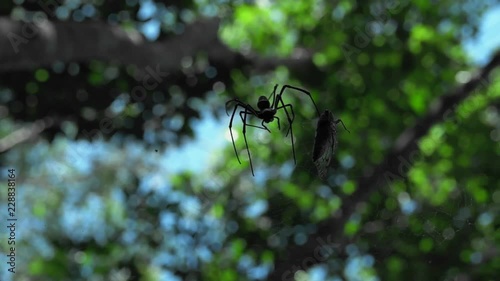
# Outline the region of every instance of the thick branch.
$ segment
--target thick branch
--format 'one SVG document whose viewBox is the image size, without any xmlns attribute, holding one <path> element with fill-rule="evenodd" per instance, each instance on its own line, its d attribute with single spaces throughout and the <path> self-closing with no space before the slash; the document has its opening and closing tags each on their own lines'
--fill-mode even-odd
<svg viewBox="0 0 500 281">
<path fill-rule="evenodd" d="M 181 58 L 195 54 L 199 51 L 204 51 L 214 57 L 233 55 L 227 48 L 223 48 L 218 40 L 217 34 L 219 25 L 218 20 L 206 20 L 200 21 L 187 27 L 184 33 L 161 42 L 149 42 L 136 32 L 127 32 L 120 27 L 101 22 L 55 22 L 45 21 L 37 25 L 30 23 L 15 21 L 5 17 L 0 17 L 0 71 L 26 69 L 49 65 L 55 61 L 68 62 L 75 61 L 86 62 L 96 59 L 127 65 L 132 64 L 141 67 L 157 65 L 164 71 L 171 71 L 179 69 Z"/>
<path fill-rule="evenodd" d="M 402 133 L 398 138 L 392 150 L 378 166 L 365 172 L 365 176 L 358 180 L 357 189 L 350 197 L 345 199 L 338 217 L 331 218 L 320 223 L 317 233 L 309 237 L 307 242 L 300 246 L 289 247 L 286 258 L 275 262 L 275 271 L 269 276 L 268 280 L 293 280 L 293 272 L 299 269 L 304 269 L 320 262 L 317 257 L 317 251 L 323 246 L 317 241 L 343 243 L 342 233 L 344 225 L 359 205 L 365 201 L 374 192 L 383 187 L 386 182 L 387 176 L 405 177 L 408 167 L 402 170 L 403 161 L 410 164 L 415 155 L 419 153 L 418 141 L 426 134 L 432 126 L 451 117 L 454 113 L 452 109 L 470 95 L 481 86 L 488 84 L 488 78 L 492 70 L 500 65 L 500 53 L 497 53 L 489 63 L 481 70 L 477 76 L 453 91 L 436 99 L 428 113 L 413 126 Z"/>
<path fill-rule="evenodd" d="M 92 60 L 100 60 L 121 65 L 136 65 L 141 69 L 147 66 L 157 66 L 163 72 L 172 72 L 181 68 L 181 60 L 185 57 L 193 57 L 201 52 L 206 53 L 209 59 L 220 62 L 229 66 L 234 66 L 241 58 L 255 70 L 263 72 L 271 70 L 280 65 L 284 65 L 292 69 L 303 69 L 303 64 L 311 62 L 311 53 L 300 49 L 290 58 L 262 58 L 255 54 L 244 55 L 229 48 L 219 40 L 218 33 L 220 20 L 216 18 L 200 20 L 188 26 L 182 34 L 170 37 L 161 41 L 149 42 L 140 34 L 136 31 L 125 31 L 122 27 L 102 22 L 52 22 L 47 20 L 37 24 L 15 21 L 7 17 L 0 17 L 0 73 L 13 70 L 28 70 L 49 66 L 55 62 L 88 62 Z"/>
</svg>

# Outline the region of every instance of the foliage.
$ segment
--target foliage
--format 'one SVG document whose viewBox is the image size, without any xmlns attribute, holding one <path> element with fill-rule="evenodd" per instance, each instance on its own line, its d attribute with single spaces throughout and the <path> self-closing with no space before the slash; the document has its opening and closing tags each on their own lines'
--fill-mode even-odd
<svg viewBox="0 0 500 281">
<path fill-rule="evenodd" d="M 214 161 L 202 173 L 171 173 L 172 164 L 152 149 L 147 127 L 141 140 L 131 138 L 126 124 L 106 141 L 91 141 L 77 137 L 75 125 L 68 121 L 62 126 L 65 133 L 20 144 L 0 156 L 3 170 L 14 167 L 18 174 L 18 261 L 15 275 L 8 274 L 5 262 L 0 265 L 3 280 L 264 280 L 277 260 L 283 260 L 294 246 L 303 244 L 325 219 L 339 215 L 338 210 L 359 187 L 355 183 L 386 156 L 402 132 L 428 113 L 434 99 L 463 84 L 475 69 L 460 44 L 476 32 L 478 19 L 492 5 L 473 1 L 378 1 L 363 5 L 359 1 L 279 1 L 192 1 L 156 2 L 162 12 L 148 17 L 141 13 L 141 1 L 110 1 L 70 2 L 60 5 L 59 20 L 72 21 L 90 5 L 96 11 L 86 19 L 116 21 L 124 28 L 139 30 L 150 21 L 160 21 L 162 30 L 156 41 L 175 37 L 188 24 L 208 15 L 223 18 L 219 34 L 223 43 L 244 54 L 253 52 L 266 59 L 294 57 L 300 48 L 309 52 L 315 69 L 300 77 L 285 65 L 264 73 L 238 65 L 214 67 L 204 54 L 183 62 L 188 65 L 158 90 L 147 94 L 167 112 L 162 134 L 177 138 L 190 135 L 193 119 L 210 110 L 226 123 L 223 104 L 234 95 L 254 106 L 260 95 L 269 95 L 275 83 L 300 86 L 310 90 L 321 111 L 329 109 L 346 124 L 351 133 L 338 129 L 339 144 L 327 182 L 319 180 L 311 160 L 316 112 L 307 97 L 289 91 L 284 98 L 294 106 L 297 165 L 293 163 L 290 141 L 285 135 L 287 126 L 268 125 L 273 134 L 250 128 L 247 135 L 257 177 L 251 177 L 239 123 L 233 128 L 240 135 L 236 143 L 243 163 L 237 161 L 229 141 L 222 151 L 213 151 Z M 401 176 L 389 177 L 382 187 L 354 207 L 355 212 L 342 227 L 343 237 L 333 237 L 334 246 L 327 261 L 312 268 L 303 267 L 295 276 L 298 280 L 403 280 L 412 275 L 413 280 L 493 280 L 500 270 L 499 233 L 500 180 L 496 163 L 500 154 L 500 80 L 497 72 L 487 84 L 451 111 L 451 117 L 435 125 L 419 143 L 418 157 L 401 160 Z M 53 68 L 41 68 L 7 74 L 20 79 L 0 79 L 0 140 L 19 128 L 20 121 L 33 122 L 28 113 L 22 121 L 4 108 L 22 95 L 61 94 L 86 89 L 89 95 L 104 95 L 95 103 L 104 108 L 119 108 L 122 124 L 142 122 L 144 104 L 121 100 L 112 91 L 131 92 L 135 84 L 126 66 L 96 60 L 65 65 L 62 75 Z M 14 1 L 20 4 L 0 4 L 1 12 L 14 18 L 44 10 L 30 2 Z M 230 80 L 221 91 L 214 90 L 217 81 L 208 78 L 212 66 L 219 73 L 227 73 Z M 193 70 L 204 92 L 190 89 L 186 81 Z M 172 137 L 164 137 L 165 147 L 173 149 Z M 73 65 L 82 70 L 76 75 L 68 75 Z M 6 210 L 6 193 L 1 193 L 2 210 Z M 1 252 L 8 252 L 6 243 L 0 244 Z M 186 163 L 198 159 L 177 159 Z M 0 240 L 7 241 L 2 230 Z M 62 100 L 63 107 L 72 105 Z"/>
</svg>

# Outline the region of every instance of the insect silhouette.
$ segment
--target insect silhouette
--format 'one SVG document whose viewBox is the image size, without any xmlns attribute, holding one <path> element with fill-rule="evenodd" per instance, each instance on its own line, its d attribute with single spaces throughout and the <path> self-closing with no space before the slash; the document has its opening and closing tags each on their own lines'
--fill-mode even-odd
<svg viewBox="0 0 500 281">
<path fill-rule="evenodd" d="M 335 151 L 337 146 L 336 129 L 336 124 L 341 123 L 345 130 L 349 132 L 345 126 L 341 119 L 335 120 L 334 116 L 329 110 L 325 110 L 320 116 L 318 120 L 314 144 L 313 149 L 313 153 L 312 160 L 318 171 L 318 174 L 321 179 L 325 179 L 332 157 Z"/>
<path fill-rule="evenodd" d="M 229 104 L 233 102 L 235 103 L 229 124 L 229 129 L 234 150 L 239 163 L 241 164 L 236 148 L 232 131 L 233 120 L 238 107 L 242 108 L 242 110 L 238 112 L 243 123 L 243 128 L 242 130 L 251 168 L 252 174 L 254 176 L 253 166 L 246 136 L 246 130 L 247 126 L 262 129 L 271 132 L 265 125 L 265 123 L 270 123 L 276 119 L 278 123 L 278 129 L 280 129 L 280 120 L 276 115 L 279 109 L 285 112 L 289 126 L 285 138 L 290 133 L 291 136 L 292 150 L 295 165 L 296 163 L 296 159 L 294 147 L 293 130 L 292 126 L 295 116 L 292 104 L 285 104 L 282 97 L 286 89 L 296 90 L 309 96 L 319 117 L 319 111 L 310 93 L 306 90 L 288 85 L 284 85 L 278 95 L 276 92 L 279 85 L 275 84 L 272 94 L 268 98 L 264 96 L 260 96 L 257 103 L 257 109 L 253 108 L 250 104 L 244 102 L 236 98 L 230 100 L 226 102 L 226 114 L 230 115 L 227 110 Z M 262 120 L 261 126 L 252 125 L 247 123 L 247 116 L 249 115 L 254 116 Z"/>
</svg>

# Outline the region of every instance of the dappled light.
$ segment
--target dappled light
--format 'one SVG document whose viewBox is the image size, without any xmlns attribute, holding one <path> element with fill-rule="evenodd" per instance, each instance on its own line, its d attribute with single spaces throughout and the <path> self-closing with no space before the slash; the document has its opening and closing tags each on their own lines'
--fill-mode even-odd
<svg viewBox="0 0 500 281">
<path fill-rule="evenodd" d="M 500 40 L 497 35 L 500 6 L 493 1 L 420 1 L 408 0 L 362 3 L 358 1 L 204 1 L 129 0 L 125 1 L 35 1 L 17 0 L 0 5 L 0 200 L 2 227 L 0 234 L 0 280 L 51 280 L 233 281 L 256 280 L 347 281 L 370 280 L 496 280 L 500 271 L 499 211 L 500 199 L 498 164 L 500 153 Z"/>
</svg>

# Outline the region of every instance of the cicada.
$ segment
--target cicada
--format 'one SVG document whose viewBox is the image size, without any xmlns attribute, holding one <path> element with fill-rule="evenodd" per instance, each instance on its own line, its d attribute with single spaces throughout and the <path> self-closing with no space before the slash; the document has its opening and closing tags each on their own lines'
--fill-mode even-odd
<svg viewBox="0 0 500 281">
<path fill-rule="evenodd" d="M 335 119 L 331 111 L 325 110 L 320 116 L 318 120 L 317 125 L 313 150 L 312 160 L 318 171 L 319 177 L 324 180 L 326 177 L 329 166 L 333 155 L 337 147 L 336 125 L 341 122 L 343 126 L 349 133 L 341 119 L 335 120 Z"/>
</svg>

